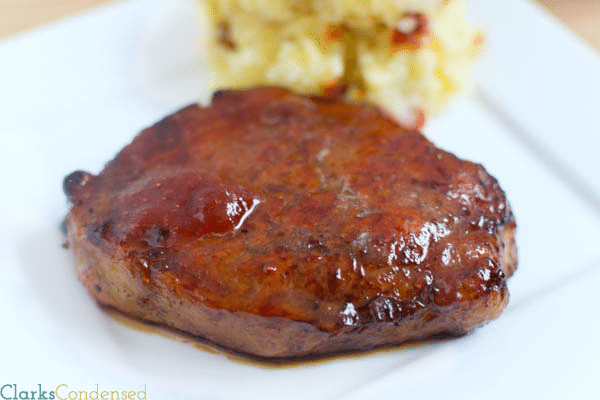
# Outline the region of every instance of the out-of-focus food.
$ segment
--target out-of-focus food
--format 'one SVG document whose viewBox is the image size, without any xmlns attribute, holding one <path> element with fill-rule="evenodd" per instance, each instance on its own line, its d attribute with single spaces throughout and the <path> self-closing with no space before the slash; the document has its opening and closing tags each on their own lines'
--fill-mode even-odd
<svg viewBox="0 0 600 400">
<path fill-rule="evenodd" d="M 68 247 L 75 257 L 79 279 L 97 301 L 137 318 L 173 327 L 239 353 L 267 359 L 325 356 L 332 353 L 362 351 L 440 335 L 462 335 L 499 316 L 508 301 L 507 278 L 516 270 L 515 221 L 506 197 L 495 179 L 479 165 L 464 161 L 434 146 L 417 131 L 404 129 L 374 106 L 349 104 L 330 98 L 306 98 L 277 87 L 215 93 L 210 107 L 188 106 L 143 131 L 95 176 L 79 170 L 66 177 L 64 188 L 72 206 L 67 218 Z"/>
<path fill-rule="evenodd" d="M 484 41 L 482 33 L 468 22 L 463 0 L 372 0 L 368 1 L 348 0 L 198 0 L 201 8 L 209 17 L 212 35 L 208 48 L 213 67 L 215 88 L 246 88 L 262 85 L 277 85 L 287 87 L 301 94 L 340 96 L 352 100 L 366 99 L 392 112 L 407 127 L 420 127 L 424 115 L 437 113 L 457 94 L 470 88 L 472 65 Z"/>
</svg>

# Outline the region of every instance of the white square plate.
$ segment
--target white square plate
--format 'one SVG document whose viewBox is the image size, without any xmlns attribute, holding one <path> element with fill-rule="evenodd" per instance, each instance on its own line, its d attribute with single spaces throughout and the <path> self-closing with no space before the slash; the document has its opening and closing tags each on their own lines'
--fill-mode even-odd
<svg viewBox="0 0 600 400">
<path fill-rule="evenodd" d="M 470 0 L 471 12 L 487 33 L 489 50 L 480 67 L 478 93 L 457 103 L 447 114 L 429 123 L 425 133 L 441 147 L 482 164 L 499 179 L 513 206 L 518 225 L 519 269 L 509 283 L 512 301 L 502 317 L 463 339 L 415 345 L 390 351 L 281 368 L 240 363 L 182 342 L 125 327 L 97 308 L 77 280 L 58 227 L 68 208 L 61 190 L 62 177 L 77 168 L 95 172 L 140 130 L 192 101 L 208 99 L 206 67 L 199 48 L 205 33 L 190 1 L 135 0 L 116 4 L 0 43 L 0 179 L 3 194 L 0 198 L 0 314 L 2 318 L 0 384 L 18 385 L 19 390 L 36 390 L 39 383 L 48 391 L 62 384 L 61 397 L 71 390 L 93 390 L 96 384 L 109 389 L 138 390 L 146 384 L 148 399 L 341 399 L 438 397 L 453 398 L 586 398 L 597 395 L 600 321 L 595 293 L 600 276 L 600 165 L 595 153 L 600 147 L 600 65 L 599 58 L 535 6 L 521 0 Z"/>
</svg>

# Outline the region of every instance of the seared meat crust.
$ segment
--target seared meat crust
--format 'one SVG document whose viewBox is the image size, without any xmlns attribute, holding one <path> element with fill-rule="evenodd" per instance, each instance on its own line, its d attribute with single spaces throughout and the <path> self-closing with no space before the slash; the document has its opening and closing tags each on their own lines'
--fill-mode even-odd
<svg viewBox="0 0 600 400">
<path fill-rule="evenodd" d="M 360 351 L 443 334 L 463 334 L 499 316 L 508 301 L 507 278 L 516 270 L 515 221 L 503 191 L 482 166 L 465 161 L 435 147 L 417 131 L 404 130 L 393 120 L 369 105 L 351 105 L 324 98 L 305 98 L 279 88 L 261 88 L 244 91 L 216 92 L 209 108 L 192 104 L 143 131 L 95 176 L 78 170 L 65 178 L 65 190 L 73 206 L 67 218 L 68 245 L 74 255 L 80 280 L 99 303 L 111 306 L 137 318 L 173 327 L 240 353 L 270 359 L 319 356 L 333 353 Z"/>
</svg>

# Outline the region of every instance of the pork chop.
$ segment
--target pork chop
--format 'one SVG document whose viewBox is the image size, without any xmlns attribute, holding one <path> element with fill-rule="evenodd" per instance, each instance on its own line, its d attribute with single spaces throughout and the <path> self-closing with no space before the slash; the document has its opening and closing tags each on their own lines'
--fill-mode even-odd
<svg viewBox="0 0 600 400">
<path fill-rule="evenodd" d="M 79 278 L 95 300 L 137 318 L 178 329 L 240 354 L 274 360 L 368 350 L 441 335 L 462 335 L 498 317 L 508 302 L 507 279 L 516 269 L 515 221 L 503 190 L 481 165 L 462 160 L 436 147 L 417 131 L 404 129 L 374 106 L 346 104 L 333 99 L 301 97 L 283 89 L 272 87 L 214 93 L 210 107 L 188 106 L 143 131 L 95 176 L 78 170 L 65 178 L 64 188 L 72 206 L 67 218 L 67 241 L 75 259 Z"/>
</svg>

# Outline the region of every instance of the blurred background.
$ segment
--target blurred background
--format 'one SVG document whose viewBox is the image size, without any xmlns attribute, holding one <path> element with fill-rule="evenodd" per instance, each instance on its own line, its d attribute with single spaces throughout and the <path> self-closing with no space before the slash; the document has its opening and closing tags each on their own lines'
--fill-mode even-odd
<svg viewBox="0 0 600 400">
<path fill-rule="evenodd" d="M 0 39 L 59 19 L 85 10 L 105 4 L 115 2 L 120 0 L 0 0 Z M 600 0 L 535 0 L 547 9 L 584 40 L 593 46 L 596 50 L 600 51 Z"/>
</svg>

